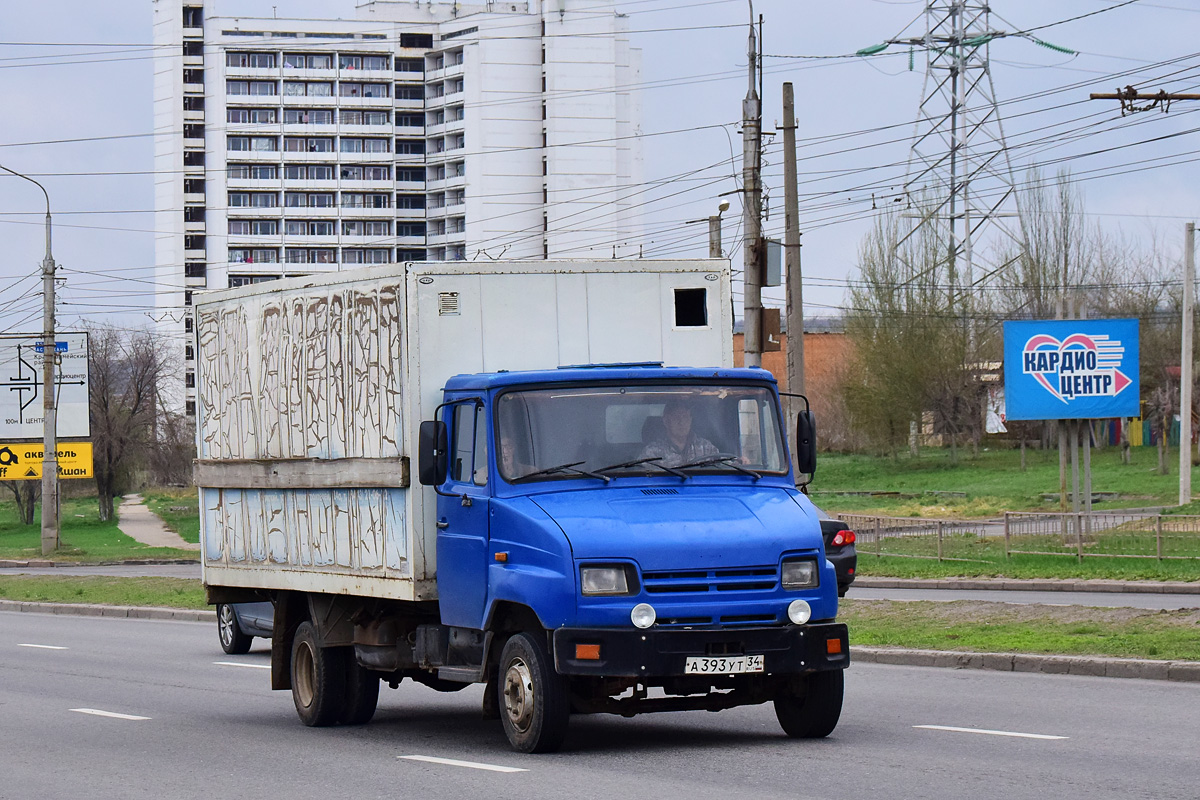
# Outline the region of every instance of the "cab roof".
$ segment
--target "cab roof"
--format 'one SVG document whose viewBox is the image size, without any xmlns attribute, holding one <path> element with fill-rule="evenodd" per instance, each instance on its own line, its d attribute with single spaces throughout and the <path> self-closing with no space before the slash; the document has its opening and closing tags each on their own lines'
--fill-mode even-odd
<svg viewBox="0 0 1200 800">
<path fill-rule="evenodd" d="M 448 379 L 445 388 L 447 392 L 472 390 L 485 391 L 511 386 L 603 382 L 654 382 L 688 380 L 747 381 L 776 383 L 774 376 L 768 371 L 760 368 L 719 368 L 665 367 L 658 363 L 624 363 L 595 365 L 573 365 L 544 370 L 505 371 L 455 375 Z"/>
</svg>

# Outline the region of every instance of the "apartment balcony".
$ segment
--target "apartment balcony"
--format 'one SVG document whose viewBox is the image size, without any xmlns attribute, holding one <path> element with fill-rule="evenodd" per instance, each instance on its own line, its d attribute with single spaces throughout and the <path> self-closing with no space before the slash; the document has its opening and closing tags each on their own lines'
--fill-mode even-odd
<svg viewBox="0 0 1200 800">
<path fill-rule="evenodd" d="M 444 125 L 444 130 L 447 134 L 464 132 L 465 127 L 465 119 L 456 119 L 452 120 L 448 119 Z"/>
<path fill-rule="evenodd" d="M 203 122 L 205 118 L 204 110 L 193 110 L 185 109 L 183 112 L 183 118 L 185 122 Z"/>
<path fill-rule="evenodd" d="M 203 27 L 183 27 L 183 36 L 186 38 L 192 37 L 193 38 L 203 38 Z"/>
<path fill-rule="evenodd" d="M 427 219 L 427 209 L 420 209 L 397 208 L 395 209 L 384 209 L 394 213 L 394 218 L 398 220 L 407 221 L 419 221 Z"/>
<path fill-rule="evenodd" d="M 427 236 L 418 235 L 414 236 L 396 236 L 393 241 L 397 245 L 402 247 L 407 246 L 411 246 L 422 247 L 426 245 Z"/>
<path fill-rule="evenodd" d="M 234 151 L 227 151 L 226 162 L 255 163 L 260 163 L 264 162 L 273 163 L 280 161 L 281 151 L 275 150 L 264 151 L 260 150 Z"/>
<path fill-rule="evenodd" d="M 206 249 L 184 249 L 184 256 L 185 260 L 194 261 L 202 261 L 206 260 Z"/>
<path fill-rule="evenodd" d="M 225 66 L 225 78 L 231 79 L 277 80 L 280 76 L 280 70 L 277 66 L 272 68 L 258 67 Z M 292 78 L 292 71 L 285 72 L 285 77 Z M 331 75 L 331 71 L 324 71 L 327 78 Z"/>
<path fill-rule="evenodd" d="M 338 160 L 344 164 L 382 164 L 390 163 L 393 158 L 393 153 L 389 151 L 379 152 L 351 152 L 343 151 L 338 153 Z"/>
<path fill-rule="evenodd" d="M 414 125 L 401 125 L 397 124 L 394 129 L 395 135 L 402 136 L 412 136 L 419 137 L 424 136 L 427 130 L 426 126 L 422 124 Z"/>
<path fill-rule="evenodd" d="M 284 242 L 284 247 L 337 247 L 339 240 L 339 236 L 335 233 L 328 235 L 288 235 Z"/>
<path fill-rule="evenodd" d="M 424 237 L 428 246 L 443 246 L 447 244 L 452 234 L 434 234 L 430 233 Z"/>
<path fill-rule="evenodd" d="M 446 189 L 464 188 L 466 185 L 466 179 L 465 175 L 460 175 L 456 176 L 448 176 L 443 184 Z"/>
<path fill-rule="evenodd" d="M 342 124 L 338 126 L 338 131 L 341 135 L 348 136 L 374 136 L 383 137 L 392 135 L 393 129 L 390 123 L 379 125 L 364 125 Z"/>
<path fill-rule="evenodd" d="M 390 97 L 376 97 L 348 96 L 340 95 L 338 98 L 338 105 L 343 108 L 371 108 L 390 109 L 394 99 Z"/>
<path fill-rule="evenodd" d="M 183 61 L 183 66 L 188 67 L 203 67 L 203 55 L 185 55 L 182 57 Z"/>
<path fill-rule="evenodd" d="M 329 136 L 336 135 L 339 127 L 335 124 L 288 123 L 282 125 L 282 134 L 290 136 Z"/>
<path fill-rule="evenodd" d="M 377 181 L 367 180 L 341 179 L 338 184 L 339 188 L 343 191 L 389 192 L 393 190 L 393 183 L 390 179 Z"/>
<path fill-rule="evenodd" d="M 281 179 L 241 179 L 227 178 L 226 183 L 227 187 L 232 190 L 237 189 L 249 189 L 278 190 L 282 187 Z"/>
<path fill-rule="evenodd" d="M 290 219 L 336 219 L 339 215 L 339 207 L 335 206 L 290 206 L 283 209 L 285 216 Z"/>
<path fill-rule="evenodd" d="M 394 157 L 395 162 L 400 165 L 409 166 L 421 165 L 425 163 L 425 154 L 421 153 L 397 153 Z"/>
<path fill-rule="evenodd" d="M 283 209 L 277 206 L 271 207 L 237 206 L 239 207 L 230 207 L 227 211 L 227 216 L 252 219 L 279 219 L 282 215 Z"/>
<path fill-rule="evenodd" d="M 412 181 L 396 180 L 394 184 L 395 190 L 403 192 L 422 192 L 426 190 L 427 184 L 426 180 Z M 427 187 L 432 188 L 434 182 L 430 181 Z"/>
<path fill-rule="evenodd" d="M 395 74 L 393 70 L 389 69 L 382 70 L 366 69 L 351 69 L 339 68 L 338 73 L 338 79 L 345 81 L 378 82 L 389 82 L 394 79 Z"/>
<path fill-rule="evenodd" d="M 449 207 L 444 204 L 440 205 L 430 205 L 425 210 L 426 217 L 431 220 L 444 218 L 451 213 Z"/>
<path fill-rule="evenodd" d="M 204 95 L 204 83 L 189 83 L 185 82 L 183 85 L 184 94 Z"/>
<path fill-rule="evenodd" d="M 185 149 L 190 149 L 201 150 L 205 149 L 205 140 L 201 138 L 183 138 L 183 144 Z"/>
<path fill-rule="evenodd" d="M 206 223 L 203 221 L 185 221 L 184 228 L 185 233 L 190 234 L 202 234 L 206 232 Z"/>
<path fill-rule="evenodd" d="M 280 246 L 281 242 L 281 234 L 267 235 L 256 235 L 230 234 L 228 238 L 228 243 L 227 247 L 231 249 L 238 248 L 276 248 Z"/>
<path fill-rule="evenodd" d="M 296 68 L 285 66 L 282 69 L 282 77 L 286 80 L 308 80 L 331 81 L 337 78 L 337 69 L 332 67 L 325 69 Z"/>
<path fill-rule="evenodd" d="M 226 96 L 226 106 L 233 106 L 258 107 L 271 107 L 278 108 L 280 105 L 280 94 L 268 95 L 230 94 Z"/>
<path fill-rule="evenodd" d="M 281 152 L 284 161 L 296 163 L 316 162 L 321 163 L 334 163 L 340 160 L 340 154 L 333 150 L 323 151 L 301 151 L 285 150 Z"/>
<path fill-rule="evenodd" d="M 378 208 L 354 206 L 340 206 L 342 218 L 385 219 L 391 219 L 395 217 L 397 210 L 390 207 Z"/>
<path fill-rule="evenodd" d="M 191 288 L 207 288 L 207 279 L 206 275 L 201 277 L 185 277 L 185 286 Z"/>
<path fill-rule="evenodd" d="M 336 104 L 339 98 L 335 96 L 331 95 L 307 96 L 309 95 L 289 95 L 285 94 L 278 96 L 284 107 L 299 108 L 330 107 Z"/>
<path fill-rule="evenodd" d="M 207 196 L 203 193 L 184 193 L 184 203 L 190 205 L 204 205 Z"/>
<path fill-rule="evenodd" d="M 425 107 L 425 99 L 417 99 L 395 98 L 394 103 L 395 109 L 405 111 L 422 111 Z"/>
</svg>

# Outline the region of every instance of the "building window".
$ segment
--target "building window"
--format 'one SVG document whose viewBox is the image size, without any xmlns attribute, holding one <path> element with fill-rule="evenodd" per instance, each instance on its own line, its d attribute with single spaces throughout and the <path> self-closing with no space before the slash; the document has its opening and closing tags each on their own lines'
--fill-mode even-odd
<svg viewBox="0 0 1200 800">
<path fill-rule="evenodd" d="M 190 344 L 185 346 L 185 360 L 190 361 L 194 360 L 194 347 Z"/>
<path fill-rule="evenodd" d="M 277 280 L 283 276 L 273 275 L 228 275 L 228 284 L 229 288 L 234 288 Z"/>
<path fill-rule="evenodd" d="M 244 80 L 227 80 L 227 95 L 235 96 L 249 95 L 249 83 Z"/>
<path fill-rule="evenodd" d="M 283 54 L 283 65 L 285 68 L 300 69 L 331 69 L 333 65 L 332 54 L 319 54 L 315 55 L 307 54 Z"/>
<path fill-rule="evenodd" d="M 185 403 L 185 412 L 187 416 L 191 417 L 195 417 L 196 413 L 196 405 L 194 400 L 187 400 Z"/>
<path fill-rule="evenodd" d="M 250 178 L 257 180 L 274 180 L 278 178 L 278 166 L 274 165 L 250 165 Z"/>
<path fill-rule="evenodd" d="M 186 95 L 183 99 L 183 107 L 185 111 L 204 111 L 204 97 L 197 95 Z"/>
<path fill-rule="evenodd" d="M 205 151 L 185 151 L 183 161 L 185 166 L 203 166 L 205 162 Z"/>
<path fill-rule="evenodd" d="M 425 144 L 424 140 L 418 139 L 397 139 L 395 145 L 397 154 L 406 154 L 417 155 L 425 153 Z"/>
<path fill-rule="evenodd" d="M 396 199 L 396 207 L 404 209 L 424 209 L 426 206 L 426 199 L 424 195 L 401 194 L 397 194 Z"/>
<path fill-rule="evenodd" d="M 255 192 L 250 194 L 250 203 L 251 207 L 264 208 L 278 207 L 278 193 L 274 192 Z"/>
<path fill-rule="evenodd" d="M 201 235 L 192 234 L 184 236 L 184 250 L 203 250 L 205 247 L 205 236 Z"/>
<path fill-rule="evenodd" d="M 424 73 L 424 59 L 402 58 L 397 58 L 394 65 L 396 72 L 413 73 Z"/>
<path fill-rule="evenodd" d="M 200 124 L 189 123 L 184 125 L 184 139 L 198 139 L 202 140 L 205 138 L 204 133 L 204 126 Z"/>
<path fill-rule="evenodd" d="M 184 56 L 203 56 L 203 41 L 184 41 L 182 51 Z"/>
<path fill-rule="evenodd" d="M 185 372 L 185 388 L 195 388 L 195 373 L 189 370 Z"/>
<path fill-rule="evenodd" d="M 397 253 L 397 259 L 400 261 L 424 261 L 426 258 L 426 251 L 421 249 L 400 249 Z"/>
<path fill-rule="evenodd" d="M 201 206 L 188 206 L 184 208 L 184 218 L 185 222 L 204 222 L 205 218 L 205 208 Z"/>
<path fill-rule="evenodd" d="M 429 49 L 433 47 L 433 38 L 432 34 L 416 33 L 401 33 L 399 43 L 402 48 L 416 48 Z"/>
<path fill-rule="evenodd" d="M 424 120 L 422 114 L 402 113 L 396 113 L 395 118 L 395 123 L 397 127 L 415 127 L 422 128 L 424 125 Z"/>
<path fill-rule="evenodd" d="M 189 261 L 191 262 L 185 262 L 184 272 L 185 278 L 206 278 L 206 262 Z"/>
<path fill-rule="evenodd" d="M 200 28 L 203 24 L 203 11 L 202 7 L 192 6 L 184 6 L 183 11 L 183 28 Z"/>
<path fill-rule="evenodd" d="M 396 170 L 396 180 L 399 182 L 423 182 L 425 178 L 424 170 L 420 168 L 402 168 L 398 167 Z"/>
<path fill-rule="evenodd" d="M 342 263 L 351 264 L 376 264 L 391 263 L 391 249 L 344 249 L 342 252 Z"/>
<path fill-rule="evenodd" d="M 205 194 L 205 182 L 203 179 L 191 178 L 187 178 L 184 182 L 184 190 L 185 194 Z"/>
<path fill-rule="evenodd" d="M 191 333 L 194 327 L 193 320 L 191 316 L 187 316 L 184 320 L 184 326 L 185 332 Z"/>
<path fill-rule="evenodd" d="M 397 86 L 395 89 L 395 95 L 396 99 L 409 100 L 422 100 L 425 96 L 423 89 L 421 87 Z"/>
<path fill-rule="evenodd" d="M 397 222 L 396 229 L 396 235 L 399 237 L 426 236 L 426 224 L 423 222 Z"/>
<path fill-rule="evenodd" d="M 184 78 L 183 80 L 185 84 L 203 84 L 203 69 L 195 68 L 184 70 Z"/>
<path fill-rule="evenodd" d="M 250 165 L 246 164 L 227 164 L 227 178 L 232 179 L 250 179 Z"/>
<path fill-rule="evenodd" d="M 251 81 L 249 84 L 249 94 L 252 96 L 273 96 L 278 94 L 278 86 L 276 81 Z"/>
</svg>

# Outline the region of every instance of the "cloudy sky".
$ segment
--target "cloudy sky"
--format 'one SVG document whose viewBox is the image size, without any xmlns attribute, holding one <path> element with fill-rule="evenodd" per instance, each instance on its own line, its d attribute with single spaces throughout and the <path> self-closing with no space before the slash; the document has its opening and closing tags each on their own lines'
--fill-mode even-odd
<svg viewBox="0 0 1200 800">
<path fill-rule="evenodd" d="M 63 269 L 60 311 L 65 327 L 82 318 L 148 325 L 153 310 L 153 184 L 151 0 L 46 0 L 21 4 L 9 0 L 0 33 L 0 164 L 36 176 L 50 191 L 54 214 L 54 255 Z M 1200 217 L 1199 103 L 1177 102 L 1170 110 L 1122 117 L 1115 102 L 1087 101 L 1088 93 L 1132 85 L 1147 91 L 1200 92 L 1200 8 L 1188 1 L 1056 0 L 994 0 L 993 27 L 1010 32 L 1023 31 L 1078 54 L 1068 55 L 1016 36 L 991 43 L 992 73 L 1014 167 L 1020 180 L 1030 165 L 1072 170 L 1085 196 L 1087 221 L 1172 259 L 1181 253 L 1184 222 Z M 845 288 L 854 278 L 857 249 L 872 216 L 902 185 L 923 81 L 924 55 L 896 46 L 870 59 L 850 55 L 865 46 L 924 33 L 924 0 L 755 0 L 754 13 L 764 17 L 764 128 L 782 120 L 780 84 L 791 80 L 797 96 L 806 306 L 809 315 L 835 315 L 846 304 Z M 715 212 L 719 195 L 739 187 L 741 101 L 746 89 L 747 0 L 617 0 L 644 58 L 641 86 L 646 184 L 636 188 L 646 216 L 643 240 L 627 244 L 648 256 L 705 256 L 707 226 L 684 224 Z M 0 179 L 0 331 L 29 331 L 39 327 L 43 200 L 36 187 L 14 178 Z M 249 16 L 355 17 L 355 0 L 221 0 L 216 12 Z M 767 232 L 782 235 L 781 135 L 767 146 L 766 186 L 772 200 Z M 741 266 L 739 199 L 734 194 L 724 230 L 726 251 Z M 782 294 L 771 292 L 767 303 L 780 305 Z M 612 255 L 608 244 L 596 256 Z"/>
</svg>

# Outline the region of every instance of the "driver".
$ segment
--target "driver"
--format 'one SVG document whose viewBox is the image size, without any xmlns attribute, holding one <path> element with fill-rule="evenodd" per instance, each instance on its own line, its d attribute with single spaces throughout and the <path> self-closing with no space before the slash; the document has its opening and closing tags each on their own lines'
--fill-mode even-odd
<svg viewBox="0 0 1200 800">
<path fill-rule="evenodd" d="M 719 451 L 710 441 L 695 434 L 692 430 L 692 414 L 690 408 L 684 401 L 674 399 L 667 402 L 662 413 L 663 432 L 646 446 L 641 454 L 640 458 L 659 458 L 664 466 L 672 467 L 718 455 Z"/>
</svg>

